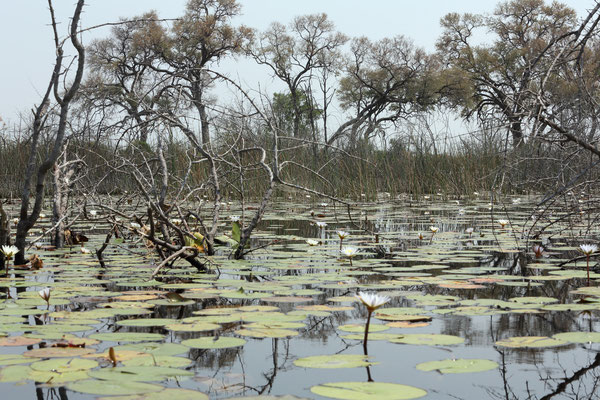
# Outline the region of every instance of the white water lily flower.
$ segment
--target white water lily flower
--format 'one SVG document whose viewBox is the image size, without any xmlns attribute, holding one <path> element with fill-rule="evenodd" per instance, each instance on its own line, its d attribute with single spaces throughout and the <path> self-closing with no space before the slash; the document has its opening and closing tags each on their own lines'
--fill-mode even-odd
<svg viewBox="0 0 600 400">
<path fill-rule="evenodd" d="M 358 294 L 354 296 L 359 299 L 367 308 L 369 312 L 372 312 L 378 308 L 385 304 L 391 300 L 391 298 L 387 296 L 381 296 L 375 293 L 358 292 Z"/>
<path fill-rule="evenodd" d="M 141 227 L 141 225 L 140 224 L 135 222 L 131 222 L 130 224 L 131 228 L 136 229 L 140 229 Z"/>
<path fill-rule="evenodd" d="M 470 227 L 468 228 L 467 228 L 465 232 L 471 236 L 474 230 L 474 228 Z"/>
<path fill-rule="evenodd" d="M 439 229 L 439 228 L 434 226 L 430 226 L 430 228 L 429 228 L 432 233 L 437 233 Z"/>
<path fill-rule="evenodd" d="M 580 249 L 587 257 L 598 250 L 598 246 L 594 244 L 583 244 L 579 246 Z"/>
<path fill-rule="evenodd" d="M 50 299 L 51 293 L 51 289 L 47 287 L 38 292 L 39 296 L 45 301 L 46 301 L 48 304 Z"/>
<path fill-rule="evenodd" d="M 349 247 L 344 247 L 341 252 L 342 252 L 343 255 L 349 258 L 355 257 L 354 256 L 358 253 L 358 249 L 356 247 L 348 246 Z"/>
<path fill-rule="evenodd" d="M 328 205 L 328 203 L 320 203 L 320 206 L 323 207 L 327 207 Z"/>
<path fill-rule="evenodd" d="M 84 254 L 91 254 L 91 250 L 82 246 L 80 249 L 81 253 Z"/>
<path fill-rule="evenodd" d="M 17 225 L 19 222 L 19 218 L 13 218 L 12 221 L 14 225 Z"/>
<path fill-rule="evenodd" d="M 316 240 L 310 239 L 307 239 L 306 242 L 309 246 L 316 246 L 320 243 Z"/>
<path fill-rule="evenodd" d="M 326 227 L 327 225 L 327 223 L 322 221 L 317 221 L 316 224 L 318 227 L 322 229 Z"/>
<path fill-rule="evenodd" d="M 10 259 L 19 252 L 19 250 L 16 246 L 12 245 L 8 246 L 9 245 L 3 245 L 0 250 L 4 255 L 6 258 Z"/>
<path fill-rule="evenodd" d="M 171 222 L 175 225 L 180 225 L 182 224 L 182 220 L 180 219 L 172 219 Z"/>
<path fill-rule="evenodd" d="M 40 219 L 42 219 L 46 218 L 46 214 L 42 213 L 40 213 L 39 216 Z"/>
<path fill-rule="evenodd" d="M 233 222 L 239 222 L 240 218 L 240 216 L 232 215 L 231 217 L 230 215 L 230 220 Z"/>
<path fill-rule="evenodd" d="M 509 221 L 505 219 L 500 219 L 496 221 L 502 226 L 500 227 L 504 228 L 509 222 Z"/>
<path fill-rule="evenodd" d="M 90 212 L 89 212 L 91 216 L 97 216 L 97 211 L 95 210 L 90 210 Z"/>
<path fill-rule="evenodd" d="M 338 230 L 337 233 L 340 239 L 342 240 L 349 236 L 349 233 L 345 231 L 341 230 Z"/>
</svg>

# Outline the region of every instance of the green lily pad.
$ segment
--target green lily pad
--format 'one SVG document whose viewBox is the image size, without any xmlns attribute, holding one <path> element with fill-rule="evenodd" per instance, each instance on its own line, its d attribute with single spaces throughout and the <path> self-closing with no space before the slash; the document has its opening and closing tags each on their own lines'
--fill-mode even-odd
<svg viewBox="0 0 600 400">
<path fill-rule="evenodd" d="M 575 343 L 600 343 L 600 332 L 565 332 L 563 333 L 559 333 L 552 336 L 552 338 L 564 341 Z"/>
<path fill-rule="evenodd" d="M 395 343 L 403 344 L 424 345 L 441 345 L 443 346 L 460 344 L 464 342 L 464 339 L 457 336 L 441 334 L 406 334 L 402 335 L 397 335 L 397 337 L 388 341 Z"/>
<path fill-rule="evenodd" d="M 400 384 L 376 382 L 337 382 L 323 384 L 311 387 L 311 392 L 321 396 L 346 400 L 403 400 L 419 398 L 424 396 L 428 393 L 421 389 L 414 387 Z"/>
<path fill-rule="evenodd" d="M 24 381 L 28 379 L 29 375 L 32 371 L 29 366 L 21 365 L 12 365 L 0 369 L 0 382 L 15 382 Z"/>
<path fill-rule="evenodd" d="M 94 378 L 111 381 L 139 381 L 143 382 L 156 381 L 160 381 L 170 377 L 194 376 L 194 372 L 182 369 L 156 366 L 134 366 L 132 367 L 125 367 L 105 368 L 98 370 L 90 371 L 89 375 Z"/>
<path fill-rule="evenodd" d="M 497 346 L 513 348 L 535 348 L 554 347 L 564 345 L 569 343 L 562 340 L 543 336 L 539 337 L 533 336 L 526 336 L 524 337 L 513 337 L 501 340 L 495 343 Z"/>
<path fill-rule="evenodd" d="M 216 330 L 220 329 L 222 327 L 218 324 L 206 322 L 195 322 L 193 323 L 177 323 L 173 324 L 165 325 L 165 328 L 172 331 L 181 332 L 196 332 Z"/>
<path fill-rule="evenodd" d="M 149 393 L 141 395 L 115 396 L 98 398 L 98 400 L 162 400 L 166 399 L 173 400 L 210 400 L 207 395 L 196 390 L 192 390 L 180 388 L 168 388 L 155 393 Z"/>
<path fill-rule="evenodd" d="M 189 366 L 193 361 L 185 357 L 169 356 L 158 356 L 150 354 L 146 356 L 142 356 L 122 361 L 122 364 L 127 367 L 140 366 L 153 366 L 175 368 L 185 367 Z"/>
<path fill-rule="evenodd" d="M 57 358 L 48 360 L 35 362 L 30 365 L 31 369 L 38 371 L 55 372 L 59 373 L 66 372 L 83 371 L 92 369 L 98 366 L 97 362 L 91 359 L 71 358 Z"/>
<path fill-rule="evenodd" d="M 328 369 L 341 368 L 347 368 L 364 367 L 376 364 L 376 363 L 368 361 L 369 356 L 353 354 L 338 354 L 334 355 L 323 355 L 300 358 L 294 361 L 294 365 L 305 368 L 324 368 Z"/>
<path fill-rule="evenodd" d="M 139 318 L 137 319 L 130 319 L 118 321 L 116 325 L 124 326 L 143 327 L 164 326 L 177 321 L 177 320 L 173 319 L 163 318 Z"/>
<path fill-rule="evenodd" d="M 239 338 L 218 336 L 220 337 L 205 337 L 193 339 L 183 340 L 181 344 L 192 348 L 205 349 L 215 349 L 228 348 L 242 346 L 246 343 L 246 340 Z"/>
<path fill-rule="evenodd" d="M 159 341 L 164 339 L 164 336 L 160 334 L 150 333 L 126 332 L 110 332 L 108 333 L 99 333 L 90 335 L 89 337 L 95 339 L 103 341 L 124 342 L 131 342 L 154 341 Z"/>
<path fill-rule="evenodd" d="M 299 335 L 297 331 L 287 329 L 267 328 L 269 329 L 264 328 L 262 329 L 239 329 L 234 332 L 242 336 L 247 336 L 257 338 L 281 338 L 294 336 Z"/>
<path fill-rule="evenodd" d="M 32 370 L 28 375 L 28 379 L 38 382 L 41 382 L 47 385 L 54 386 L 63 386 L 65 383 L 83 380 L 89 377 L 86 371 L 82 370 L 77 370 L 60 372 Z"/>
<path fill-rule="evenodd" d="M 337 328 L 340 330 L 346 332 L 356 333 L 360 333 L 365 331 L 365 325 L 361 324 L 349 324 L 345 325 L 342 325 Z M 384 331 L 389 329 L 390 327 L 385 325 L 379 324 L 369 324 L 369 332 L 379 332 Z"/>
<path fill-rule="evenodd" d="M 117 352 L 123 350 L 136 351 L 138 352 L 151 354 L 157 356 L 171 356 L 180 354 L 185 353 L 189 350 L 186 346 L 180 344 L 174 343 L 165 343 L 145 342 L 143 343 L 137 343 L 122 345 L 116 347 L 113 349 Z"/>
<path fill-rule="evenodd" d="M 111 381 L 92 379 L 86 379 L 68 384 L 67 387 L 71 390 L 84 393 L 100 395 L 124 395 L 149 393 L 162 391 L 163 387 L 159 385 L 152 384 L 134 381 Z"/>
<path fill-rule="evenodd" d="M 0 366 L 5 366 L 21 364 L 26 364 L 40 360 L 38 359 L 33 358 L 29 357 L 26 357 L 20 354 L 2 354 L 4 355 L 0 355 Z"/>
<path fill-rule="evenodd" d="M 438 371 L 444 374 L 480 372 L 494 369 L 498 367 L 497 363 L 493 361 L 485 359 L 446 359 L 448 360 L 433 361 L 421 363 L 416 366 L 417 369 L 423 371 Z"/>
</svg>

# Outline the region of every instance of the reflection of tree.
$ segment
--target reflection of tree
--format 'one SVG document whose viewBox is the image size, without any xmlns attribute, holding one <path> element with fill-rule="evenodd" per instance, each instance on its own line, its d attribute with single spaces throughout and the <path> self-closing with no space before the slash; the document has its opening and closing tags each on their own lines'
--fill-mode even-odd
<svg viewBox="0 0 600 400">
<path fill-rule="evenodd" d="M 270 393 L 273 387 L 278 371 L 283 370 L 290 359 L 289 346 L 289 339 L 283 339 L 282 363 L 279 362 L 279 338 L 272 338 L 272 364 L 273 366 L 271 370 L 262 374 L 266 381 L 265 385 L 253 387 L 251 386 L 245 386 L 245 387 L 254 391 L 259 395 Z"/>
<path fill-rule="evenodd" d="M 589 365 L 580 368 L 567 376 L 566 371 L 563 371 L 565 376 L 561 378 L 548 376 L 543 378 L 540 374 L 539 380 L 544 381 L 545 386 L 549 386 L 552 382 L 556 382 L 556 387 L 546 395 L 540 396 L 535 395 L 531 390 L 529 386 L 529 381 L 525 381 L 526 397 L 521 397 L 527 400 L 550 400 L 560 395 L 560 398 L 579 399 L 593 399 L 597 398 L 596 390 L 600 382 L 600 373 L 593 371 L 600 366 L 600 353 L 597 353 L 593 360 Z M 501 392 L 491 388 L 485 388 L 490 398 L 509 400 L 516 400 L 521 399 L 512 389 L 509 380 L 505 352 L 498 350 L 500 355 L 501 363 L 499 370 L 501 377 L 503 386 Z M 591 375 L 591 380 L 588 385 L 579 381 L 589 372 Z M 572 387 L 572 392 L 568 393 L 569 387 Z M 541 368 L 548 369 L 543 364 Z M 577 382 L 579 384 L 576 388 Z"/>
<path fill-rule="evenodd" d="M 52 400 L 56 399 L 63 400 L 68 400 L 67 392 L 65 387 L 63 386 L 56 388 L 49 388 L 46 396 L 44 396 L 43 388 L 39 386 L 42 383 L 36 382 L 36 400 Z"/>
</svg>

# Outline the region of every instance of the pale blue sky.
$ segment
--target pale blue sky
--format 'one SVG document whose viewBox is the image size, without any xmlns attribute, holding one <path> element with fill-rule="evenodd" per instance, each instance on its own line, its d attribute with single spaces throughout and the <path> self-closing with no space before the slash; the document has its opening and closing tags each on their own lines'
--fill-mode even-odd
<svg viewBox="0 0 600 400">
<path fill-rule="evenodd" d="M 365 36 L 374 39 L 402 34 L 410 38 L 419 46 L 432 50 L 436 39 L 440 32 L 439 19 L 448 12 L 491 12 L 497 2 L 492 0 L 418 0 L 414 1 L 398 0 L 239 0 L 244 15 L 238 18 L 238 22 L 264 31 L 272 21 L 287 23 L 296 15 L 325 12 L 340 31 L 350 36 Z M 0 116 L 5 120 L 15 122 L 19 113 L 26 112 L 38 101 L 48 81 L 54 59 L 54 54 L 46 0 L 22 0 L 18 1 L 4 1 L 0 18 L 0 30 L 2 57 L 0 64 Z M 115 21 L 120 17 L 130 17 L 155 8 L 162 18 L 173 18 L 182 15 L 186 0 L 88 0 L 82 20 L 84 27 Z M 55 0 L 56 17 L 61 21 L 60 32 L 64 35 L 68 28 L 68 19 L 74 7 L 75 0 Z M 237 73 L 248 84 L 269 85 L 268 71 L 251 68 L 251 72 L 246 67 Z M 594 0 L 568 0 L 564 2 L 577 10 L 581 16 L 594 5 Z M 107 30 L 99 30 L 84 37 L 84 45 L 96 37 L 106 36 Z"/>
</svg>

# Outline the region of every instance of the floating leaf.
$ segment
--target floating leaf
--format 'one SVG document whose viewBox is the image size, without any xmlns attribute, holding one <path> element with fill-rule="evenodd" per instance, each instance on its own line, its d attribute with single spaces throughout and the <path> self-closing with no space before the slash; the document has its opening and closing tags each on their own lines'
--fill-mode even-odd
<svg viewBox="0 0 600 400">
<path fill-rule="evenodd" d="M 551 338 L 543 336 L 527 336 L 525 337 L 513 337 L 498 341 L 495 343 L 497 346 L 513 348 L 533 348 L 554 347 L 564 345 L 569 343 L 562 340 Z"/>
<path fill-rule="evenodd" d="M 40 371 L 55 372 L 61 373 L 66 372 L 83 371 L 92 369 L 98 366 L 98 364 L 95 360 L 76 358 L 67 358 L 65 359 L 53 359 L 42 361 L 38 361 L 31 364 L 30 367 L 34 370 Z"/>
<path fill-rule="evenodd" d="M 497 368 L 498 364 L 493 361 L 485 359 L 447 359 L 447 360 L 424 362 L 417 365 L 416 368 L 422 371 L 438 371 L 445 374 L 458 373 L 467 373 L 485 371 Z"/>
<path fill-rule="evenodd" d="M 347 368 L 364 367 L 376 364 L 376 363 L 368 361 L 369 356 L 352 354 L 349 355 L 339 354 L 333 355 L 323 355 L 300 358 L 294 361 L 294 365 L 305 368 L 324 368 L 328 369 L 339 368 Z"/>
<path fill-rule="evenodd" d="M 0 346 L 28 346 L 36 344 L 42 341 L 39 339 L 35 338 L 20 336 L 12 336 L 8 337 L 0 338 Z"/>
<path fill-rule="evenodd" d="M 457 336 L 442 334 L 406 334 L 402 335 L 397 335 L 397 337 L 388 341 L 395 343 L 403 344 L 424 345 L 454 345 L 463 343 L 464 339 Z"/>
<path fill-rule="evenodd" d="M 196 390 L 192 390 L 180 388 L 167 388 L 163 390 L 155 393 L 149 393 L 141 395 L 118 396 L 104 397 L 97 399 L 100 400 L 162 400 L 166 399 L 173 400 L 209 400 L 208 396 Z"/>
<path fill-rule="evenodd" d="M 106 368 L 98 370 L 90 371 L 89 374 L 92 377 L 109 381 L 141 381 L 145 382 L 152 381 L 160 381 L 170 377 L 194 376 L 194 372 L 182 369 L 156 366 L 134 366 L 132 367 L 122 367 Z"/>
<path fill-rule="evenodd" d="M 246 343 L 246 340 L 240 338 L 230 337 L 225 337 L 221 336 L 219 337 L 205 337 L 193 339 L 183 340 L 181 344 L 189 347 L 201 349 L 213 349 L 228 348 L 242 346 Z"/>
<path fill-rule="evenodd" d="M 163 335 L 154 333 L 123 332 L 109 332 L 107 333 L 99 333 L 90 335 L 90 339 L 91 338 L 103 341 L 124 342 L 159 341 L 165 338 Z"/>
<path fill-rule="evenodd" d="M 428 393 L 421 389 L 414 387 L 400 384 L 376 382 L 337 382 L 335 383 L 328 383 L 311 387 L 311 392 L 321 396 L 339 399 L 350 400 L 403 400 L 419 398 L 424 396 Z"/>
<path fill-rule="evenodd" d="M 559 333 L 552 336 L 552 338 L 557 339 L 563 341 L 575 343 L 600 343 L 600 332 L 565 332 L 563 333 Z"/>
<path fill-rule="evenodd" d="M 139 394 L 157 392 L 161 391 L 163 387 L 158 385 L 133 381 L 111 381 L 92 379 L 88 379 L 70 383 L 67 387 L 71 390 L 84 393 L 100 395 L 120 395 Z"/>
<path fill-rule="evenodd" d="M 265 328 L 261 329 L 240 329 L 235 331 L 235 333 L 243 336 L 247 336 L 257 338 L 281 338 L 294 336 L 298 335 L 298 332 L 293 330 L 272 328 L 272 329 Z"/>
</svg>

